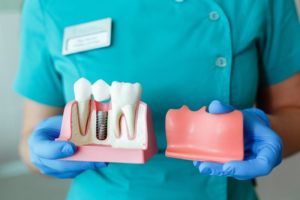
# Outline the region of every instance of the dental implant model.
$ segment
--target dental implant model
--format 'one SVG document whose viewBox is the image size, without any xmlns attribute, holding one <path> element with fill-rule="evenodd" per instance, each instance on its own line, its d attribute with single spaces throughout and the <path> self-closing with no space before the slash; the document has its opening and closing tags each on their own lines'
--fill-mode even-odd
<svg viewBox="0 0 300 200">
<path fill-rule="evenodd" d="M 130 84 L 132 83 L 114 82 L 109 86 L 104 80 L 98 80 L 93 85 L 87 80 L 81 77 L 74 85 L 75 100 L 68 103 L 65 108 L 60 136 L 57 140 L 71 141 L 78 146 L 78 151 L 72 156 L 65 159 L 68 160 L 93 161 L 132 163 L 144 163 L 154 155 L 157 151 L 156 143 L 152 125 L 151 113 L 149 107 L 144 103 L 140 101 L 141 93 L 141 85 L 138 83 Z M 110 103 L 104 103 L 110 99 Z"/>
</svg>

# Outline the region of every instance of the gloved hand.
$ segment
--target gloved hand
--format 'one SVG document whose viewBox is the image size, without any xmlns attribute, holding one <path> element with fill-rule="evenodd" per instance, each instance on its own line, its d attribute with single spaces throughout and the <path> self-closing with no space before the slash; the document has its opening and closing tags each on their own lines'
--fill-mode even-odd
<svg viewBox="0 0 300 200">
<path fill-rule="evenodd" d="M 266 114 L 261 110 L 254 108 L 242 110 L 244 121 L 244 141 L 245 155 L 243 161 L 231 161 L 224 164 L 209 162 L 194 161 L 193 164 L 198 168 L 201 173 L 212 175 L 233 177 L 239 180 L 243 180 L 252 179 L 259 176 L 268 175 L 274 167 L 281 163 L 282 157 L 282 150 L 283 146 L 281 138 L 270 128 L 270 123 Z M 208 112 L 215 114 L 227 113 L 234 110 L 231 106 L 225 105 L 218 101 L 213 101 L 208 108 Z"/>
<path fill-rule="evenodd" d="M 73 143 L 66 141 L 54 141 L 59 136 L 62 120 L 62 116 L 54 116 L 43 121 L 39 124 L 33 132 L 29 140 L 30 154 L 31 162 L 39 169 L 41 173 L 46 175 L 58 178 L 73 178 L 85 170 L 101 168 L 107 166 L 107 163 L 97 162 L 87 162 L 75 161 L 59 160 L 60 158 L 64 158 L 73 155 L 76 151 L 76 147 Z"/>
</svg>

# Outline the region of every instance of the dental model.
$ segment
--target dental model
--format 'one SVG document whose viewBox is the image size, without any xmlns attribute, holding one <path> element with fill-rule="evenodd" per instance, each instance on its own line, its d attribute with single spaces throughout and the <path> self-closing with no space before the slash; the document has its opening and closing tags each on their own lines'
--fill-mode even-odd
<svg viewBox="0 0 300 200">
<path fill-rule="evenodd" d="M 81 78 L 74 85 L 75 101 L 69 102 L 65 107 L 61 132 L 58 140 L 65 140 L 73 142 L 78 148 L 77 152 L 72 156 L 65 159 L 68 160 L 94 161 L 109 162 L 138 163 L 144 163 L 154 155 L 157 151 L 155 136 L 153 131 L 151 115 L 149 107 L 144 103 L 140 101 L 141 93 L 141 87 L 139 83 L 133 83 L 113 82 L 110 87 L 104 80 L 98 80 L 92 86 L 88 80 Z M 110 98 L 112 102 L 104 103 L 109 100 Z"/>
<path fill-rule="evenodd" d="M 241 112 L 236 110 L 230 113 L 224 114 L 211 114 L 206 112 L 206 106 L 197 111 L 191 111 L 188 107 L 184 106 L 181 109 L 177 110 L 172 109 L 168 111 L 166 118 L 166 131 L 167 143 L 166 156 L 171 157 L 189 160 L 207 161 L 223 163 L 234 160 L 243 160 L 244 153 L 243 132 L 243 116 Z"/>
</svg>

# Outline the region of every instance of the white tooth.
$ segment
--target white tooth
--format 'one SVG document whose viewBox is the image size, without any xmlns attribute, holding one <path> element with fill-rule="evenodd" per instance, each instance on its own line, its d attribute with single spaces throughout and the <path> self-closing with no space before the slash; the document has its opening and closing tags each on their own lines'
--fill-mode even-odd
<svg viewBox="0 0 300 200">
<path fill-rule="evenodd" d="M 108 100 L 110 97 L 110 87 L 106 82 L 102 80 L 99 80 L 93 84 L 92 89 L 93 96 L 95 100 L 100 102 L 103 101 Z"/>
<path fill-rule="evenodd" d="M 111 88 L 111 101 L 112 105 L 111 116 L 111 126 L 110 126 L 117 137 L 120 135 L 120 128 L 119 126 L 120 122 L 120 118 L 123 112 L 127 126 L 128 130 L 130 139 L 134 136 L 135 118 L 135 111 L 138 103 L 139 103 L 141 92 L 141 87 L 139 83 L 132 84 L 128 83 L 113 82 Z"/>
<path fill-rule="evenodd" d="M 74 85 L 74 89 L 75 99 L 78 103 L 79 120 L 81 133 L 84 134 L 85 132 L 86 126 L 88 119 L 90 107 L 91 91 L 91 84 L 88 80 L 84 78 L 80 78 L 80 79 L 76 81 Z"/>
<path fill-rule="evenodd" d="M 126 105 L 122 107 L 122 110 L 125 117 L 128 130 L 130 140 L 131 139 L 134 137 L 135 123 L 134 123 L 135 121 L 135 117 L 134 119 L 135 115 L 134 116 L 135 112 L 135 106 L 133 105 Z"/>
</svg>

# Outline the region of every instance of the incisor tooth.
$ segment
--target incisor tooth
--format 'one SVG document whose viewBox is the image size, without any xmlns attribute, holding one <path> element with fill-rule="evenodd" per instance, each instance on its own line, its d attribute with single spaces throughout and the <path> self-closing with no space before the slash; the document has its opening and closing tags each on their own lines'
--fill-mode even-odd
<svg viewBox="0 0 300 200">
<path fill-rule="evenodd" d="M 120 118 L 123 112 L 127 126 L 128 130 L 129 137 L 132 138 L 134 137 L 135 119 L 135 111 L 138 104 L 140 100 L 141 92 L 141 87 L 139 83 L 131 84 L 132 83 L 127 83 L 113 82 L 111 88 L 111 97 L 112 107 L 110 120 L 112 132 L 118 137 L 120 134 Z"/>
<path fill-rule="evenodd" d="M 75 82 L 74 86 L 74 90 L 75 100 L 77 101 L 78 105 L 79 119 L 80 129 L 82 134 L 86 133 L 85 132 L 88 119 L 89 115 L 91 94 L 91 84 L 88 80 L 84 78 L 81 78 Z"/>
</svg>

